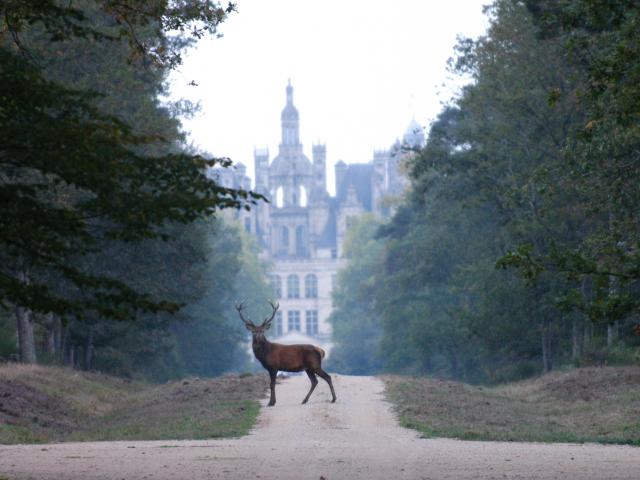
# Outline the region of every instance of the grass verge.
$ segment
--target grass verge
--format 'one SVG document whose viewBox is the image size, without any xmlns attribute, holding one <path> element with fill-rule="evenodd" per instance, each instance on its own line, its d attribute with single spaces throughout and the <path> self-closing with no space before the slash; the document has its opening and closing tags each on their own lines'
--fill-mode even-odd
<svg viewBox="0 0 640 480">
<path fill-rule="evenodd" d="M 426 437 L 444 437 L 473 440 L 553 442 L 590 442 L 640 445 L 640 367 L 603 367 L 599 368 L 586 368 L 554 373 L 531 380 L 493 387 L 474 386 L 461 383 L 425 378 L 384 375 L 387 399 L 392 403 L 402 425 L 419 431 Z"/>
<path fill-rule="evenodd" d="M 246 435 L 255 422 L 260 409 L 258 400 L 263 396 L 267 383 L 263 376 L 254 375 L 228 376 L 210 379 L 193 378 L 157 385 L 129 381 L 94 373 L 86 373 L 58 367 L 8 364 L 0 366 L 0 444 L 33 443 L 65 441 L 192 439 L 235 437 Z"/>
</svg>

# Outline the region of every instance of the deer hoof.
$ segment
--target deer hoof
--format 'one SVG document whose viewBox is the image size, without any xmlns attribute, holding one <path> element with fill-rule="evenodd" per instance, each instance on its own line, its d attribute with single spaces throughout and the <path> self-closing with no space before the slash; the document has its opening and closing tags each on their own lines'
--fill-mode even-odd
<svg viewBox="0 0 640 480">
<path fill-rule="evenodd" d="M 331 403 L 335 403 L 337 399 L 335 398 L 333 398 L 331 402 Z"/>
</svg>

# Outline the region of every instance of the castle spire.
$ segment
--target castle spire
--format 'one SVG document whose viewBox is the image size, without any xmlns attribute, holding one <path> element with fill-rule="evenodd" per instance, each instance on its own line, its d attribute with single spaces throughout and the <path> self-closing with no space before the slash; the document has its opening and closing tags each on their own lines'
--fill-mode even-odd
<svg viewBox="0 0 640 480">
<path fill-rule="evenodd" d="M 291 84 L 291 80 L 289 78 L 286 90 L 286 104 L 281 114 L 282 136 L 282 140 L 281 144 L 284 146 L 299 146 L 299 115 L 297 110 L 293 104 L 293 88 Z"/>
<path fill-rule="evenodd" d="M 291 84 L 291 80 L 289 77 L 288 82 L 288 84 L 286 88 L 286 93 L 287 105 L 293 105 L 293 88 Z"/>
</svg>

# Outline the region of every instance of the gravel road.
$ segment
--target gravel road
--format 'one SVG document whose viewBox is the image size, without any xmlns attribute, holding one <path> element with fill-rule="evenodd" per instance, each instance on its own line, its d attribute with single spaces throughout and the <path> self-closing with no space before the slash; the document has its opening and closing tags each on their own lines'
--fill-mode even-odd
<svg viewBox="0 0 640 480">
<path fill-rule="evenodd" d="M 0 446 L 0 479 L 18 480 L 27 479 L 75 480 L 94 479 L 114 480 L 167 479 L 311 479 L 315 480 L 352 479 L 594 479 L 640 479 L 640 448 L 616 446 L 484 442 L 473 442 L 442 439 L 421 439 L 412 431 L 399 427 L 382 396 L 383 382 L 372 377 L 333 376 L 338 402 L 331 405 L 328 386 L 322 380 L 307 405 L 299 405 L 309 386 L 306 376 L 288 379 L 277 386 L 278 403 L 275 407 L 263 409 L 253 433 L 241 439 L 200 441 L 170 441 L 73 443 L 41 445 Z"/>
</svg>

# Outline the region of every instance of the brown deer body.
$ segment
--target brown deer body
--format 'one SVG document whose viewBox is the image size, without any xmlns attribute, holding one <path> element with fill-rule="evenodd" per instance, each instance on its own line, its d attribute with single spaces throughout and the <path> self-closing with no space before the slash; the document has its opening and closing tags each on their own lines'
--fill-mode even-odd
<svg viewBox="0 0 640 480">
<path fill-rule="evenodd" d="M 318 383 L 316 375 L 324 379 L 329 385 L 332 395 L 332 403 L 336 401 L 336 397 L 330 376 L 320 367 L 325 354 L 324 350 L 314 345 L 284 345 L 267 341 L 265 335 L 280 305 L 269 302 L 273 310 L 271 316 L 267 318 L 258 326 L 244 318 L 242 311 L 244 307 L 242 303 L 235 304 L 241 319 L 252 335 L 252 349 L 257 359 L 270 374 L 270 400 L 267 406 L 273 406 L 276 402 L 275 389 L 276 379 L 278 371 L 289 372 L 296 372 L 305 371 L 311 382 L 311 388 L 302 402 L 305 405 Z"/>
</svg>

